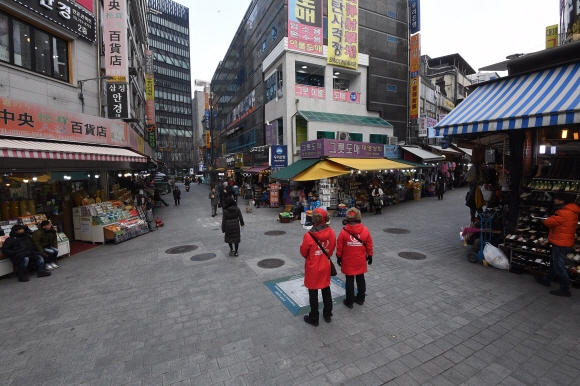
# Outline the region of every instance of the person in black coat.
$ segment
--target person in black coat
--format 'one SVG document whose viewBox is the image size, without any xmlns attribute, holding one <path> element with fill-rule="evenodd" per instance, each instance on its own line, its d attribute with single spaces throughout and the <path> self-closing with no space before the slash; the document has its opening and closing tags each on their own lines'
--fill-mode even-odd
<svg viewBox="0 0 580 386">
<path fill-rule="evenodd" d="M 173 195 L 175 202 L 175 206 L 180 205 L 181 190 L 180 192 L 180 190 L 176 185 L 173 191 Z"/>
<path fill-rule="evenodd" d="M 238 256 L 238 247 L 241 240 L 241 231 L 240 226 L 244 228 L 244 222 L 242 214 L 232 196 L 226 198 L 223 208 L 222 227 L 222 232 L 225 233 L 225 241 L 230 248 L 229 256 Z"/>
<path fill-rule="evenodd" d="M 27 267 L 30 259 L 34 259 L 36 263 L 38 271 L 37 276 L 40 277 L 50 276 L 51 272 L 45 270 L 44 260 L 41 254 L 37 252 L 32 239 L 25 226 L 16 224 L 11 229 L 10 236 L 4 243 L 1 250 L 4 255 L 10 258 L 13 264 L 16 265 L 18 274 L 18 280 L 21 282 L 26 282 L 30 280 L 26 277 Z"/>
<path fill-rule="evenodd" d="M 439 177 L 436 183 L 435 189 L 438 200 L 442 200 L 445 190 L 445 186 L 443 180 Z"/>
<path fill-rule="evenodd" d="M 154 201 L 156 202 L 160 202 L 164 204 L 165 206 L 169 206 L 161 197 L 159 190 L 155 190 L 154 193 Z"/>
</svg>

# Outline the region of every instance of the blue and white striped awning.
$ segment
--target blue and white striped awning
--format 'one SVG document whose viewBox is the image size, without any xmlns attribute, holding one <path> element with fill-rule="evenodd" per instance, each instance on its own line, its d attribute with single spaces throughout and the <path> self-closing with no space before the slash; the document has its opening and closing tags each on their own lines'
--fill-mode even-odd
<svg viewBox="0 0 580 386">
<path fill-rule="evenodd" d="M 434 127 L 437 135 L 449 135 L 514 130 L 567 124 L 580 123 L 580 62 L 524 75 L 503 79 L 480 86 L 446 117 Z"/>
</svg>

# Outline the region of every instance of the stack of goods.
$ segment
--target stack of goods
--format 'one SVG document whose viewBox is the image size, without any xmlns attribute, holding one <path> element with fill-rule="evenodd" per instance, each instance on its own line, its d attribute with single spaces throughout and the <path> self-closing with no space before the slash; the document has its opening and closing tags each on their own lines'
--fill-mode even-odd
<svg viewBox="0 0 580 386">
<path fill-rule="evenodd" d="M 282 212 L 284 213 L 280 213 L 279 216 L 278 221 L 280 221 L 282 223 L 289 223 L 293 218 L 293 214 L 290 212 Z"/>
<path fill-rule="evenodd" d="M 112 233 L 112 237 L 107 237 L 107 239 L 114 239 L 115 244 L 137 237 L 143 234 L 148 233 L 148 227 L 145 221 L 137 218 L 127 220 L 122 220 L 115 224 L 108 225 L 104 227 L 106 231 Z"/>
</svg>

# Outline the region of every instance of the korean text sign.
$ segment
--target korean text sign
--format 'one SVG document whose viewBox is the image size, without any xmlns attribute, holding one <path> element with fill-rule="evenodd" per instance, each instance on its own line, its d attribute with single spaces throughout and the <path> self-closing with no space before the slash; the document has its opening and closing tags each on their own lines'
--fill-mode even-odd
<svg viewBox="0 0 580 386">
<path fill-rule="evenodd" d="M 327 63 L 333 65 L 349 68 L 358 69 L 358 0 L 328 0 L 328 52 Z"/>
<path fill-rule="evenodd" d="M 106 85 L 107 105 L 107 113 L 108 118 L 113 119 L 125 119 L 129 118 L 128 84 L 119 84 L 111 83 Z"/>
<path fill-rule="evenodd" d="M 356 92 L 345 91 L 339 90 L 333 90 L 333 101 L 337 101 L 360 104 L 360 93 Z"/>
<path fill-rule="evenodd" d="M 323 55 L 323 4 L 322 0 L 288 0 L 288 48 L 312 54 Z"/>
<path fill-rule="evenodd" d="M 288 166 L 288 156 L 287 145 L 278 145 L 276 146 L 272 146 L 271 151 L 271 168 L 272 172 L 280 170 Z"/>
<path fill-rule="evenodd" d="M 126 0 L 104 0 L 104 21 L 105 61 L 106 75 L 115 77 L 115 81 L 120 82 L 127 83 L 128 75 L 127 22 Z"/>
<path fill-rule="evenodd" d="M 410 34 L 414 34 L 420 31 L 420 0 L 409 0 L 410 16 L 409 14 L 410 19 L 409 22 Z"/>
<path fill-rule="evenodd" d="M 127 132 L 125 123 L 98 117 L 86 115 L 58 109 L 23 101 L 6 98 L 0 98 L 0 135 L 72 142 L 104 144 L 119 146 L 128 146 Z"/>
<path fill-rule="evenodd" d="M 418 77 L 419 73 L 420 57 L 420 34 L 416 34 L 410 37 L 410 78 Z"/>
<path fill-rule="evenodd" d="M 419 105 L 420 77 L 414 77 L 410 79 L 411 90 L 410 91 L 410 119 L 417 119 L 419 112 Z"/>
<path fill-rule="evenodd" d="M 325 99 L 325 89 L 322 87 L 311 86 L 296 84 L 295 87 L 295 95 L 302 97 L 318 99 Z"/>
<path fill-rule="evenodd" d="M 323 156 L 343 158 L 384 158 L 384 145 L 371 143 L 339 140 L 325 139 L 321 139 L 317 140 L 301 142 L 300 149 L 301 158 L 318 158 Z"/>
</svg>

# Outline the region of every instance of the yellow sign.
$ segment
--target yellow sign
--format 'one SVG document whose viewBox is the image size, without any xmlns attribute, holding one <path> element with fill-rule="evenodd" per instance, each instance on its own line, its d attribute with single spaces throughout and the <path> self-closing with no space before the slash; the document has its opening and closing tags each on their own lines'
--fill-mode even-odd
<svg viewBox="0 0 580 386">
<path fill-rule="evenodd" d="M 455 106 L 454 105 L 452 102 L 444 98 L 443 99 L 443 105 L 448 108 L 450 109 L 454 109 Z"/>
<path fill-rule="evenodd" d="M 145 142 L 143 138 L 139 135 L 138 138 L 138 150 L 141 154 L 145 154 L 145 147 L 144 149 Z"/>
<path fill-rule="evenodd" d="M 414 77 L 410 79 L 411 83 L 410 102 L 410 119 L 417 119 L 419 112 L 419 105 L 420 77 Z"/>
<path fill-rule="evenodd" d="M 327 63 L 332 65 L 356 69 L 358 68 L 358 10 L 358 0 L 328 0 L 328 52 Z"/>
<path fill-rule="evenodd" d="M 206 147 L 208 150 L 211 146 L 211 137 L 210 130 L 206 130 L 205 135 L 206 143 Z"/>
<path fill-rule="evenodd" d="M 145 74 L 145 88 L 146 100 L 151 101 L 153 101 L 155 97 L 154 96 L 154 79 L 153 75 L 149 74 Z"/>
<path fill-rule="evenodd" d="M 123 76 L 113 76 L 107 79 L 108 84 L 109 83 L 128 83 L 127 77 Z"/>
<path fill-rule="evenodd" d="M 552 48 L 558 46 L 558 24 L 554 24 L 556 25 L 547 26 L 546 29 L 546 49 Z"/>
<path fill-rule="evenodd" d="M 410 37 L 410 72 L 412 77 L 418 75 L 420 60 L 420 32 Z"/>
</svg>

